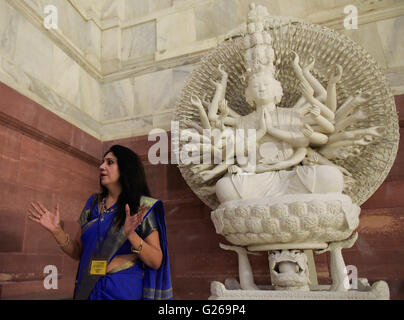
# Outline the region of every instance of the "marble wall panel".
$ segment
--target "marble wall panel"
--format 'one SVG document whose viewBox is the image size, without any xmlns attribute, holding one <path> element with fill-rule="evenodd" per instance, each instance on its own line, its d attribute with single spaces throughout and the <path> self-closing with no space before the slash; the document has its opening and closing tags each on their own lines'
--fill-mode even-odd
<svg viewBox="0 0 404 320">
<path fill-rule="evenodd" d="M 19 14 L 15 10 L 15 9 L 8 5 L 7 1 L 1 1 L 0 4 L 0 54 L 7 57 L 11 59 L 14 55 L 16 47 L 16 42 L 19 22 L 21 18 Z"/>
<path fill-rule="evenodd" d="M 121 29 L 117 27 L 109 29 L 102 31 L 102 49 L 101 53 L 102 59 L 101 57 L 102 71 L 106 74 L 115 71 L 119 70 L 121 58 Z"/>
<path fill-rule="evenodd" d="M 84 69 L 79 69 L 79 79 L 80 101 L 80 109 L 92 117 L 95 121 L 100 121 L 100 113 L 102 109 L 102 103 L 101 95 L 102 95 L 99 82 L 87 73 Z"/>
<path fill-rule="evenodd" d="M 83 51 L 87 50 L 86 49 L 86 39 L 88 32 L 88 24 L 82 17 L 79 13 L 68 1 L 62 0 L 37 0 L 33 1 L 26 1 L 29 6 L 34 9 L 37 13 L 43 17 L 47 16 L 44 12 L 44 8 L 49 5 L 53 5 L 57 8 L 58 20 L 58 27 L 59 31 L 67 38 L 78 48 Z"/>
<path fill-rule="evenodd" d="M 171 48 L 179 47 L 193 43 L 196 39 L 195 22 L 195 18 L 194 9 L 190 9 L 182 11 L 172 13 L 172 14 L 160 17 L 157 21 L 157 50 L 159 51 Z"/>
<path fill-rule="evenodd" d="M 68 1 L 62 0 L 54 0 L 50 1 L 46 0 L 43 0 L 43 7 L 50 4 L 54 4 L 58 9 L 58 27 L 65 36 L 77 47 L 84 52 L 88 51 L 87 50 L 87 36 L 89 33 L 89 23 L 87 23 L 79 13 Z"/>
<path fill-rule="evenodd" d="M 99 0 L 98 0 L 93 2 L 93 6 L 100 12 L 100 18 L 104 20 L 114 18 L 120 15 L 120 14 L 122 10 L 122 1 Z"/>
<path fill-rule="evenodd" d="M 279 6 L 281 15 L 286 16 L 290 16 L 300 18 L 304 18 L 315 12 L 319 12 L 324 10 L 328 10 L 337 7 L 341 7 L 347 5 L 353 4 L 351 0 L 317 0 L 311 1 L 291 0 L 286 1 L 279 1 Z M 270 3 L 270 0 L 265 1 Z"/>
<path fill-rule="evenodd" d="M 151 21 L 149 22 L 143 23 L 127 29 L 124 29 L 122 35 L 122 60 L 127 60 L 133 58 L 140 57 L 146 55 L 153 54 L 156 50 L 156 21 Z"/>
<path fill-rule="evenodd" d="M 377 21 L 377 27 L 379 32 L 387 62 L 387 66 L 390 68 L 399 67 L 404 67 L 404 43 L 403 39 L 404 21 L 404 16 L 400 16 L 394 18 L 381 21 Z"/>
<path fill-rule="evenodd" d="M 170 129 L 171 131 L 171 122 L 173 119 L 175 110 L 173 109 L 172 111 L 158 114 L 153 115 L 153 128 L 158 128 L 169 131 Z"/>
<path fill-rule="evenodd" d="M 189 78 L 195 66 L 194 64 L 188 64 L 190 65 L 185 65 L 174 68 L 173 67 L 173 72 L 174 92 L 174 96 L 177 98 L 181 93 L 181 92 Z"/>
<path fill-rule="evenodd" d="M 18 32 L 17 36 L 16 49 L 13 62 L 19 66 L 24 71 L 33 77 L 50 86 L 52 86 L 53 50 L 54 45 L 49 39 L 31 24 L 31 23 L 24 19 L 20 19 L 18 27 Z"/>
<path fill-rule="evenodd" d="M 256 0 L 253 2 L 257 5 L 262 5 L 267 7 L 268 11 L 271 15 L 280 15 L 281 13 L 280 9 L 279 0 Z M 248 15 L 250 2 L 241 0 L 236 0 L 237 6 L 237 10 L 240 16 L 243 20 L 243 23 Z"/>
<path fill-rule="evenodd" d="M 171 7 L 173 3 L 173 0 L 146 0 L 138 1 L 128 0 L 124 0 L 125 9 L 125 13 L 124 15 L 126 20 L 142 17 Z"/>
<path fill-rule="evenodd" d="M 53 47 L 53 65 L 51 70 L 52 72 L 52 89 L 74 105 L 79 106 L 80 102 L 79 78 L 80 68 L 78 64 L 64 53 L 61 49 L 55 45 Z"/>
<path fill-rule="evenodd" d="M 389 71 L 386 76 L 387 80 L 390 85 L 392 89 L 393 95 L 400 95 L 404 94 L 404 68 L 402 68 L 402 70 L 393 71 Z"/>
<path fill-rule="evenodd" d="M 29 79 L 29 89 L 35 96 L 40 104 L 64 119 L 89 133 L 94 136 L 98 136 L 100 124 L 93 117 L 82 111 L 79 107 L 74 105 L 58 94 L 54 92 L 51 88 L 40 81 L 26 74 L 27 79 Z"/>
<path fill-rule="evenodd" d="M 101 140 L 105 141 L 113 139 L 118 139 L 143 135 L 147 135 L 151 131 L 153 127 L 153 120 L 152 116 L 147 116 L 145 117 L 130 119 L 112 123 L 104 124 L 101 131 L 100 136 Z"/>
<path fill-rule="evenodd" d="M 374 59 L 384 68 L 387 66 L 387 63 L 384 50 L 382 45 L 381 38 L 378 32 L 377 23 L 368 23 L 370 24 L 359 25 L 357 29 L 348 30 L 342 29 L 339 31 L 344 34 L 367 50 Z"/>
<path fill-rule="evenodd" d="M 149 10 L 149 5 L 148 1 L 142 1 L 124 0 L 125 10 L 125 19 L 127 20 L 140 17 L 148 14 Z"/>
<path fill-rule="evenodd" d="M 99 69 L 100 69 L 101 51 L 101 46 L 102 32 L 96 24 L 92 21 L 88 21 L 87 30 L 84 34 L 84 48 L 85 56 L 88 61 Z"/>
<path fill-rule="evenodd" d="M 173 95 L 173 72 L 171 68 L 166 70 L 160 71 L 144 75 L 134 78 L 134 88 L 135 102 L 133 112 L 134 115 L 154 114 L 165 110 L 173 108 L 175 98 Z"/>
<path fill-rule="evenodd" d="M 155 12 L 171 7 L 173 3 L 173 0 L 148 0 L 149 6 L 149 12 Z"/>
<path fill-rule="evenodd" d="M 226 34 L 241 24 L 245 21 L 245 14 L 243 14 L 239 8 L 237 1 L 229 0 L 217 0 L 197 7 L 195 10 L 195 18 L 196 40 L 202 40 Z"/>
<path fill-rule="evenodd" d="M 101 87 L 102 94 L 103 108 L 101 115 L 101 121 L 107 121 L 127 117 L 131 115 L 134 106 L 133 89 L 132 80 L 131 82 L 129 78 L 124 80 L 118 81 L 103 84 Z"/>
</svg>

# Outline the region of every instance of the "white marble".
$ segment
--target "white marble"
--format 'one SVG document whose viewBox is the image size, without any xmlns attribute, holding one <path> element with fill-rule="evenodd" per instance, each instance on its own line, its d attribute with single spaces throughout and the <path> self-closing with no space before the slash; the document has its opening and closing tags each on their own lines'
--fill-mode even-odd
<svg viewBox="0 0 404 320">
<path fill-rule="evenodd" d="M 101 85 L 102 98 L 102 102 L 101 121 L 104 122 L 127 117 L 132 115 L 132 111 L 134 106 L 133 89 L 132 81 L 129 79 L 125 79 L 123 80 L 107 83 Z"/>
<path fill-rule="evenodd" d="M 12 59 L 15 53 L 17 36 L 19 21 L 22 17 L 5 1 L 1 1 L 0 4 L 0 54 L 9 58 Z"/>
<path fill-rule="evenodd" d="M 378 30 L 377 23 L 371 23 L 367 24 L 361 25 L 356 29 L 348 30 L 344 29 L 338 30 L 359 44 L 366 49 L 375 60 L 383 67 L 387 67 L 387 62 L 384 50 Z"/>
<path fill-rule="evenodd" d="M 178 12 L 168 15 L 161 17 L 157 20 L 157 50 L 159 51 L 171 48 L 184 46 L 192 43 L 196 40 L 195 21 L 194 9 L 189 9 L 182 11 Z"/>
<path fill-rule="evenodd" d="M 399 17 L 377 22 L 377 27 L 379 32 L 387 62 L 387 65 L 389 68 L 400 67 L 404 66 L 404 43 L 403 39 L 404 21 L 404 16 L 399 16 Z"/>
<path fill-rule="evenodd" d="M 42 33 L 31 24 L 31 23 L 24 19 L 20 19 L 19 22 L 15 53 L 14 58 L 14 62 L 20 66 L 22 70 L 23 70 L 35 78 L 52 87 L 53 63 L 53 43 Z"/>
<path fill-rule="evenodd" d="M 404 68 L 400 69 L 402 70 L 393 71 L 389 71 L 386 76 L 387 80 L 392 88 L 392 91 L 393 95 L 399 95 L 404 94 Z"/>
<path fill-rule="evenodd" d="M 20 92 L 24 92 L 25 95 L 28 95 L 25 93 L 29 92 L 29 88 L 31 87 L 32 81 L 30 77 L 17 65 L 13 62 L 4 57 L 0 57 L 0 63 L 1 61 L 0 67 L 1 81 Z"/>
<path fill-rule="evenodd" d="M 104 141 L 115 139 L 125 138 L 130 137 L 142 135 L 147 135 L 153 128 L 153 120 L 151 115 L 147 117 L 135 118 L 113 123 L 103 124 L 101 128 L 101 139 Z"/>
<path fill-rule="evenodd" d="M 279 1 L 279 6 L 281 14 L 285 16 L 290 16 L 300 18 L 304 18 L 315 12 L 319 12 L 325 10 L 329 10 L 336 7 L 342 7 L 349 4 L 352 4 L 352 1 L 348 0 L 315 0 L 311 1 L 291 0 L 286 1 Z M 262 2 L 270 2 L 268 0 Z"/>
<path fill-rule="evenodd" d="M 52 65 L 52 79 L 51 77 L 52 85 L 52 89 L 60 95 L 65 98 L 73 104 L 77 106 L 80 104 L 79 75 L 80 68 L 77 63 L 68 56 L 60 49 L 55 45 L 53 47 L 53 60 L 51 61 Z"/>
<path fill-rule="evenodd" d="M 99 123 L 91 116 L 80 110 L 79 106 L 73 104 L 57 93 L 48 85 L 37 79 L 21 69 L 19 65 L 18 65 L 3 58 L 1 59 L 0 74 L 0 79 L 16 90 L 57 115 L 95 137 L 99 139 Z"/>
<path fill-rule="evenodd" d="M 113 19 L 116 17 L 120 17 L 121 15 L 123 20 L 122 12 L 123 14 L 124 5 L 124 1 L 120 0 L 110 1 L 112 0 L 98 0 L 94 2 L 93 2 L 95 7 L 97 11 L 101 13 L 101 19 L 104 20 Z"/>
<path fill-rule="evenodd" d="M 168 112 L 166 112 L 158 114 L 154 114 L 153 117 L 153 128 L 160 128 L 165 130 L 170 131 L 171 127 L 171 122 L 174 118 L 174 115 L 175 109 L 173 109 Z"/>
<path fill-rule="evenodd" d="M 125 19 L 128 20 L 135 18 L 136 18 L 147 15 L 149 12 L 149 2 L 146 0 L 141 1 L 125 0 Z"/>
<path fill-rule="evenodd" d="M 58 10 L 58 30 L 78 48 L 83 51 L 87 50 L 86 49 L 86 35 L 88 32 L 88 28 L 87 23 L 75 8 L 71 6 L 69 2 L 64 0 L 38 0 L 37 5 L 40 9 L 41 16 L 45 17 L 44 8 L 49 5 L 54 5 Z"/>
<path fill-rule="evenodd" d="M 155 12 L 171 7 L 173 3 L 173 0 L 147 0 L 149 4 L 149 12 Z"/>
<path fill-rule="evenodd" d="M 84 35 L 85 41 L 84 53 L 85 52 L 86 59 L 98 69 L 101 69 L 100 61 L 101 61 L 102 33 L 98 26 L 92 21 L 88 21 L 87 26 L 87 31 Z"/>
<path fill-rule="evenodd" d="M 122 59 L 123 61 L 139 57 L 146 55 L 154 54 L 156 50 L 156 21 L 150 21 L 130 28 L 124 29 L 122 35 Z"/>
<path fill-rule="evenodd" d="M 173 92 L 174 83 L 173 82 L 173 72 L 171 68 L 166 70 L 160 71 L 140 76 L 134 78 L 134 92 L 135 100 L 133 112 L 134 115 L 142 115 L 156 113 L 173 108 L 175 99 Z"/>
<path fill-rule="evenodd" d="M 187 81 L 189 80 L 191 73 L 195 67 L 194 65 L 190 64 L 188 65 L 180 66 L 172 69 L 173 75 L 173 95 L 174 97 L 178 97 L 181 93 Z"/>
<path fill-rule="evenodd" d="M 104 30 L 102 34 L 102 46 L 101 57 L 102 71 L 107 74 L 116 71 L 118 71 L 121 65 L 121 39 L 122 33 L 120 27 L 116 27 L 106 30 Z"/>
<path fill-rule="evenodd" d="M 27 19 L 6 0 L 0 2 L 0 56 L 4 58 L 1 67 L 3 75 L 27 90 L 31 89 L 44 99 L 48 94 L 55 105 L 55 110 L 70 110 L 71 106 L 97 121 L 107 121 L 153 114 L 152 125 L 166 125 L 171 116 L 166 111 L 172 108 L 193 67 L 189 66 L 173 67 L 184 62 L 184 56 L 209 49 L 216 45 L 217 38 L 242 22 L 248 11 L 249 1 L 241 0 L 88 0 L 84 2 L 60 0 L 25 0 L 21 1 L 32 8 L 31 18 Z M 402 93 L 404 89 L 403 73 L 401 69 L 404 63 L 402 36 L 403 16 L 359 26 L 358 30 L 342 31 L 366 48 L 382 66 L 388 68 L 386 72 L 394 93 Z M 305 1 L 255 0 L 257 4 L 267 5 L 270 13 L 303 17 L 319 11 L 335 10 L 349 4 L 351 0 L 323 0 Z M 44 16 L 43 7 L 52 4 L 58 8 L 59 18 L 59 30 L 46 33 L 34 26 L 37 15 Z M 99 81 L 105 74 L 114 79 L 128 77 L 127 73 L 121 72 L 134 67 L 139 70 L 152 61 L 153 53 L 155 62 L 159 64 L 156 69 L 169 68 L 133 78 L 134 86 L 123 80 L 101 85 Z M 95 12 L 97 19 L 86 21 L 73 4 L 78 3 L 84 13 Z M 401 4 L 401 0 L 383 0 L 374 5 L 379 7 L 388 4 Z M 100 25 L 117 23 L 117 27 L 101 31 L 96 22 Z M 80 113 L 68 112 L 74 123 L 73 114 L 80 117 Z M 130 21 L 143 23 L 132 26 Z M 90 131 L 97 127 L 92 122 Z M 166 59 L 169 64 L 159 62 Z M 98 73 L 102 77 L 94 79 Z M 92 13 L 87 17 L 95 17 Z M 125 28 L 119 27 L 120 22 Z M 104 93 L 101 87 L 106 88 Z"/>
<path fill-rule="evenodd" d="M 244 21 L 244 15 L 240 15 L 238 11 L 237 1 L 219 0 L 199 6 L 195 9 L 196 40 L 201 40 L 210 38 L 225 34 L 236 27 Z"/>
<path fill-rule="evenodd" d="M 79 79 L 80 105 L 80 109 L 84 112 L 91 116 L 91 117 L 97 121 L 100 121 L 100 113 L 103 109 L 101 88 L 99 82 L 89 75 L 84 69 L 80 69 Z"/>
<path fill-rule="evenodd" d="M 295 297 L 295 291 L 310 291 L 307 258 L 299 252 L 304 249 L 323 249 L 315 253 L 330 251 L 330 271 L 333 283 L 329 291 L 348 292 L 345 264 L 340 249 L 352 247 L 357 239 L 355 231 L 359 224 L 360 202 L 355 198 L 359 192 L 350 192 L 355 184 L 374 192 L 379 184 L 356 178 L 356 170 L 367 169 L 370 176 L 377 171 L 361 161 L 367 153 L 385 154 L 380 147 L 388 134 L 381 131 L 385 125 L 397 128 L 390 138 L 398 143 L 397 118 L 394 105 L 387 94 L 366 91 L 369 79 L 357 80 L 362 90 L 351 89 L 351 96 L 337 100 L 337 95 L 346 83 L 361 71 L 378 65 L 353 44 L 343 53 L 353 55 L 348 65 L 332 64 L 325 74 L 314 75 L 314 70 L 325 60 L 341 54 L 333 50 L 324 51 L 343 38 L 326 29 L 322 31 L 327 35 L 321 39 L 311 37 L 312 44 L 308 50 L 292 51 L 283 60 L 281 73 L 275 79 L 277 65 L 274 51 L 290 50 L 291 46 L 307 37 L 307 33 L 289 25 L 295 36 L 282 38 L 272 47 L 271 37 L 264 25 L 270 21 L 268 28 L 279 28 L 277 20 L 269 20 L 267 8 L 251 4 L 247 20 L 247 34 L 239 40 L 243 45 L 243 61 L 246 72 L 239 70 L 237 76 L 242 76 L 247 84 L 245 90 L 232 87 L 235 67 L 240 63 L 238 57 L 228 58 L 222 46 L 211 52 L 210 59 L 203 59 L 186 89 L 189 94 L 189 102 L 178 101 L 176 114 L 184 127 L 194 130 L 192 142 L 179 142 L 182 151 L 193 150 L 194 160 L 215 158 L 218 152 L 223 158 L 215 163 L 190 164 L 182 159 L 180 166 L 183 176 L 202 200 L 212 196 L 219 205 L 212 205 L 211 217 L 217 233 L 236 246 L 220 246 L 226 250 L 232 250 L 238 253 L 240 286 L 244 291 L 257 290 L 247 253 L 266 250 L 270 256 L 271 281 L 274 289 L 286 291 L 284 297 Z M 384 99 L 383 113 L 388 111 L 393 115 L 377 125 L 372 121 L 371 104 L 376 98 Z M 221 296 L 226 289 L 217 284 L 212 286 L 214 296 Z M 214 129 L 219 133 L 219 139 L 210 140 L 203 129 L 208 131 Z M 382 76 L 373 81 L 375 86 L 388 89 Z M 295 90 L 298 99 L 286 102 L 283 98 Z M 356 169 L 345 164 L 349 158 L 359 164 Z M 385 178 L 393 163 L 393 158 L 384 169 Z M 298 84 L 294 90 L 288 87 L 292 78 Z M 375 25 L 369 25 L 368 33 L 376 32 Z M 396 148 L 390 146 L 389 151 L 395 156 Z M 207 86 L 212 86 L 213 92 L 207 94 Z M 242 96 L 247 103 L 238 104 Z M 320 77 L 325 77 L 325 84 L 320 82 Z M 383 292 L 388 294 L 388 287 L 384 286 Z M 238 296 L 249 297 L 247 292 Z M 311 31 L 315 32 L 316 27 L 312 26 Z M 329 297 L 321 293 L 319 297 Z M 288 74 L 282 77 L 282 71 Z"/>
<path fill-rule="evenodd" d="M 255 5 L 262 5 L 267 7 L 268 11 L 271 15 L 281 15 L 280 6 L 279 2 L 285 2 L 281 0 L 257 0 L 253 2 L 257 4 Z M 242 0 L 237 0 L 234 2 L 237 2 L 238 13 L 243 19 L 243 21 L 249 10 L 249 6 L 250 2 Z"/>
<path fill-rule="evenodd" d="M 211 282 L 211 295 L 208 300 L 389 300 L 390 294 L 388 284 L 384 281 L 378 281 L 370 285 L 366 278 L 359 278 L 360 288 L 357 290 L 351 290 L 347 292 L 330 291 L 330 285 L 322 285 L 312 286 L 310 291 L 288 291 L 284 290 L 276 291 L 273 286 L 260 286 L 259 290 L 241 290 L 237 288 L 238 282 L 232 279 L 231 288 L 217 281 Z M 226 279 L 226 283 L 230 283 L 230 279 Z"/>
</svg>

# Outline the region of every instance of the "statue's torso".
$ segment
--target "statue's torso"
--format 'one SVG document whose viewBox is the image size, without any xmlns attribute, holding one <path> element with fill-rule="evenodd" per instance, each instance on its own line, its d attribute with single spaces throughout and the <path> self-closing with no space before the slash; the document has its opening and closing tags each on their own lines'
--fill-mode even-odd
<svg viewBox="0 0 404 320">
<path fill-rule="evenodd" d="M 283 161 L 290 158 L 293 155 L 294 151 L 293 147 L 288 143 L 280 140 L 266 133 L 257 146 L 257 161 L 264 158 L 268 160 L 279 161 Z M 302 135 L 301 131 L 303 127 L 302 117 L 292 109 L 282 108 L 277 108 L 277 110 L 271 111 L 268 114 L 271 120 L 267 122 L 267 127 L 269 123 L 275 128 L 290 132 L 293 132 L 299 135 Z M 260 127 L 260 115 L 255 111 L 239 119 L 239 122 L 236 129 L 244 129 L 247 136 L 248 133 L 247 129 L 254 129 L 258 130 Z"/>
</svg>

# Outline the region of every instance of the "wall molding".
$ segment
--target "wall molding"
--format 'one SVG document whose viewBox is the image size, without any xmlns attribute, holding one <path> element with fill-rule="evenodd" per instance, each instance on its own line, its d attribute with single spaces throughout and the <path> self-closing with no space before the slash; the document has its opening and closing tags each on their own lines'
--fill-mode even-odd
<svg viewBox="0 0 404 320">
<path fill-rule="evenodd" d="M 23 134 L 31 138 L 46 144 L 59 150 L 74 156 L 88 163 L 88 164 L 98 166 L 100 160 L 79 149 L 59 140 L 55 138 L 50 135 L 44 133 L 36 128 L 30 126 L 21 121 L 14 118 L 0 111 L 0 125 L 10 128 Z"/>
<path fill-rule="evenodd" d="M 19 132 L 31 138 L 46 144 L 59 150 L 74 156 L 86 162 L 91 165 L 99 165 L 99 159 L 95 156 L 83 150 L 78 147 L 54 137 L 50 132 L 47 133 L 40 128 L 26 122 L 26 117 L 23 116 L 22 119 L 4 112 L 3 108 L 0 108 L 0 124 L 11 129 Z M 6 85 L 0 83 L 0 92 L 2 97 L 2 101 L 0 104 L 10 104 L 6 101 L 11 95 L 11 99 L 18 99 L 23 101 L 18 101 L 18 105 L 22 108 L 24 104 L 27 104 L 41 113 L 39 117 L 43 116 L 47 113 L 54 115 L 54 113 L 45 109 L 44 107 L 34 102 L 34 107 L 31 100 L 12 88 Z M 69 122 L 61 118 L 57 115 L 55 115 L 58 122 L 65 122 L 77 133 L 83 131 Z M 88 139 L 94 140 L 102 144 L 100 140 L 89 135 L 88 134 Z"/>
<path fill-rule="evenodd" d="M 20 12 L 58 46 L 97 80 L 102 83 L 119 80 L 148 73 L 183 65 L 185 61 L 197 61 L 203 53 L 215 47 L 217 43 L 225 35 L 219 35 L 215 38 L 208 39 L 177 48 L 173 48 L 164 52 L 155 52 L 154 57 L 140 57 L 136 59 L 125 61 L 118 57 L 118 61 L 111 70 L 102 67 L 102 57 L 95 63 L 87 58 L 84 52 L 59 30 L 47 30 L 42 26 L 43 14 L 23 0 L 7 0 L 7 2 Z M 212 4 L 213 0 L 194 1 L 183 3 L 176 3 L 171 7 L 140 17 L 123 21 L 120 15 L 122 8 L 116 10 L 118 15 L 102 19 L 102 13 L 97 11 L 93 2 L 86 8 L 79 0 L 68 0 L 69 5 L 76 10 L 85 22 L 92 21 L 102 32 L 114 28 L 118 28 L 122 31 L 153 20 L 158 20 L 162 17 L 178 12 L 191 9 L 195 9 L 208 3 Z M 390 0 L 383 0 L 376 2 L 367 0 L 357 5 L 359 12 L 359 25 L 397 17 L 404 14 L 404 2 L 395 4 Z M 335 8 L 314 13 L 303 19 L 308 22 L 323 25 L 336 30 L 343 30 L 343 22 L 345 17 L 343 5 Z M 118 5 L 123 6 L 122 2 Z M 108 72 L 101 71 L 108 70 Z"/>
</svg>

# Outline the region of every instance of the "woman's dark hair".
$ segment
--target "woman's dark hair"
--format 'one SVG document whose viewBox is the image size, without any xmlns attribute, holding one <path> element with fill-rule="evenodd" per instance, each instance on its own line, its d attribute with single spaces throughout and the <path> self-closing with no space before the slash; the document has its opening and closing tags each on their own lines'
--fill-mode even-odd
<svg viewBox="0 0 404 320">
<path fill-rule="evenodd" d="M 118 228 L 124 225 L 125 219 L 126 218 L 125 205 L 129 204 L 131 214 L 138 212 L 141 196 L 150 196 L 150 192 L 146 180 L 144 168 L 137 154 L 128 148 L 118 145 L 112 145 L 104 155 L 104 158 L 110 151 L 117 159 L 117 161 L 120 175 L 119 180 L 122 190 L 117 202 L 117 213 L 113 224 Z M 101 195 L 101 199 L 105 198 L 108 194 L 108 189 L 102 185 L 100 179 L 100 185 L 102 189 Z"/>
</svg>

